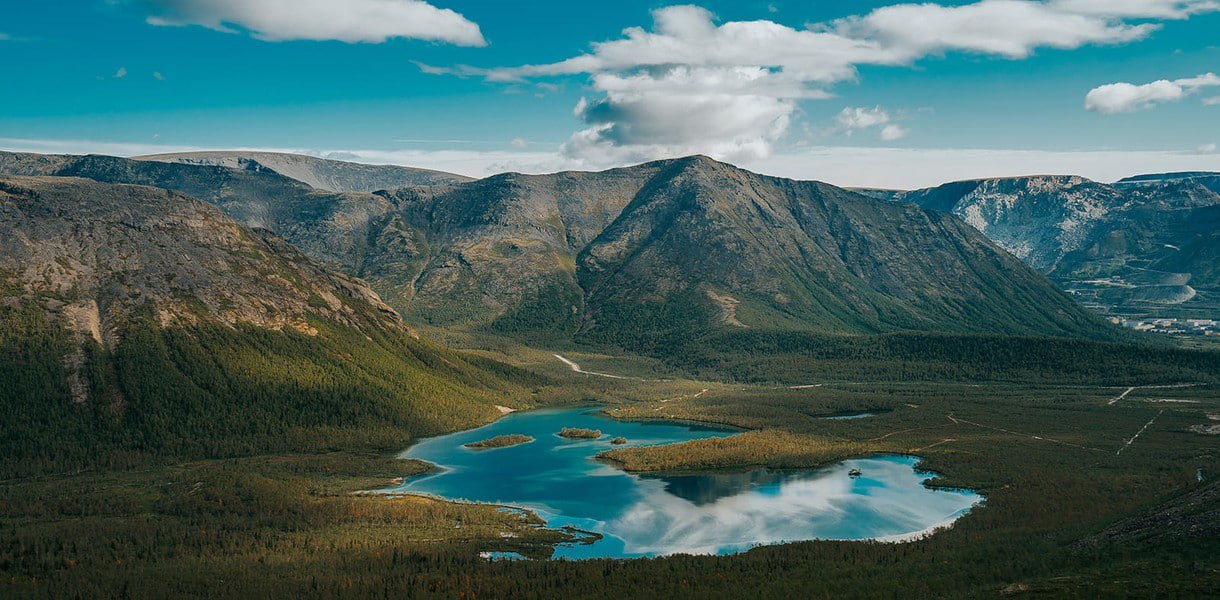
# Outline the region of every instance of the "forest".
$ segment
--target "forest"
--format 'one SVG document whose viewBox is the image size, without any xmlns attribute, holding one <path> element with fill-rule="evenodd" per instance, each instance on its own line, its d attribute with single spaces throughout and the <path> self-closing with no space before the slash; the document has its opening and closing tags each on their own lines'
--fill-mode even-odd
<svg viewBox="0 0 1220 600">
<path fill-rule="evenodd" d="M 7 597 L 312 596 L 380 595 L 449 598 L 631 595 L 642 587 L 666 597 L 993 596 L 1002 591 L 1068 596 L 1205 596 L 1220 583 L 1220 456 L 1214 438 L 1189 431 L 1220 408 L 1215 355 L 1160 348 L 1065 342 L 945 338 L 943 357 L 1012 357 L 1016 365 L 989 379 L 973 379 L 971 367 L 907 382 L 894 375 L 934 361 L 910 351 L 905 337 L 868 351 L 843 341 L 822 355 L 803 338 L 792 343 L 765 335 L 753 344 L 782 344 L 774 382 L 743 382 L 731 377 L 596 378 L 578 375 L 546 353 L 511 347 L 474 353 L 447 351 L 408 336 L 369 339 L 316 322 L 319 336 L 207 325 L 135 330 L 111 351 L 87 345 L 82 369 L 92 402 L 73 403 L 66 357 L 77 342 L 29 307 L 7 307 L 0 314 L 0 387 L 12 416 L 3 423 L 5 512 L 0 519 L 0 593 Z M 600 403 L 615 418 L 683 420 L 731 425 L 743 432 L 720 440 L 610 451 L 604 458 L 632 471 L 817 467 L 848 456 L 888 453 L 917 454 L 938 486 L 967 487 L 985 495 L 986 504 L 934 536 L 903 544 L 816 541 L 758 548 L 737 556 L 676 556 L 638 560 L 546 561 L 554 544 L 571 539 L 566 531 L 545 529 L 533 514 L 419 497 L 369 494 L 430 467 L 393 457 L 419 436 L 473 426 L 498 416 L 495 404 L 525 408 L 577 400 Z M 642 359 L 611 362 L 572 354 L 591 368 L 647 373 L 656 366 Z M 1110 371 L 1071 368 L 1067 357 L 1076 349 Z M 487 561 L 482 552 L 512 551 L 534 560 Z M 1166 374 L 1138 364 L 1142 353 L 1158 356 Z M 874 416 L 849 421 L 827 417 L 867 412 Z M 707 373 L 732 373 L 738 367 L 725 362 Z"/>
</svg>

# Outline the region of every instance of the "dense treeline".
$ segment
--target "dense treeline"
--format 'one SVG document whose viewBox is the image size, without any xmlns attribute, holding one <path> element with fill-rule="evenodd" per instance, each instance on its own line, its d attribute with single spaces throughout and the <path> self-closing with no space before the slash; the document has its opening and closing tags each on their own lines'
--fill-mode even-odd
<svg viewBox="0 0 1220 600">
<path fill-rule="evenodd" d="M 344 448 L 404 448 L 410 438 L 477 425 L 499 415 L 493 405 L 520 402 L 532 387 L 544 383 L 537 376 L 484 358 L 461 355 L 406 336 L 382 332 L 372 342 L 358 331 L 315 321 L 316 336 L 244 326 L 230 327 L 209 324 L 163 329 L 143 319 L 129 325 L 112 352 L 90 341 L 82 347 L 43 317 L 43 312 L 29 308 L 0 310 L 0 403 L 11 415 L 0 424 L 0 465 L 6 473 L 35 473 L 95 466 L 129 466 L 150 458 L 199 458 Z M 87 394 L 73 394 L 72 381 L 80 381 Z"/>
<path fill-rule="evenodd" d="M 825 335 L 796 332 L 747 331 L 676 342 L 672 347 L 654 350 L 675 365 L 705 376 L 719 376 L 741 381 L 807 382 L 811 376 L 841 380 L 890 381 L 1048 381 L 1064 383 L 1095 383 L 1106 385 L 1220 381 L 1220 352 L 1076 339 L 906 333 L 871 336 Z"/>
</svg>

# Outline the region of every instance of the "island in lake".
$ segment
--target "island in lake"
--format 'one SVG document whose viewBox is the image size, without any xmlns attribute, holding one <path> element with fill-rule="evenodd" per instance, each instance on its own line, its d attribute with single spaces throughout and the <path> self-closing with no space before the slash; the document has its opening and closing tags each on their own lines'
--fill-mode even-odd
<svg viewBox="0 0 1220 600">
<path fill-rule="evenodd" d="M 527 435 L 517 434 L 498 435 L 488 439 L 464 444 L 464 447 L 474 449 L 489 449 L 502 448 L 520 445 L 535 441 L 533 437 Z"/>
<path fill-rule="evenodd" d="M 583 428 L 564 427 L 558 434 L 561 437 L 572 439 L 597 439 L 601 437 L 603 433 L 599 430 Z"/>
</svg>

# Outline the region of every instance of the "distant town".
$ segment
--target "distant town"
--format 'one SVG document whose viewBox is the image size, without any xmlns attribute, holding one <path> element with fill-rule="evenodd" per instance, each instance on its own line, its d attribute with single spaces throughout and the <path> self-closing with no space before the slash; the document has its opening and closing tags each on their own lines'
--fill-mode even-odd
<svg viewBox="0 0 1220 600">
<path fill-rule="evenodd" d="M 1220 322 L 1210 319 L 1177 319 L 1161 318 L 1129 319 L 1118 317 L 1110 317 L 1111 322 L 1136 331 L 1146 331 L 1171 335 L 1210 336 L 1220 336 Z"/>
</svg>

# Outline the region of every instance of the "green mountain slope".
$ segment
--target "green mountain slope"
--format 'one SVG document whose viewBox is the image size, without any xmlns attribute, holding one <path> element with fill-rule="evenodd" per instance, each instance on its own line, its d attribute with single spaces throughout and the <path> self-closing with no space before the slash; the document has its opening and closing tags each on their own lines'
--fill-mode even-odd
<svg viewBox="0 0 1220 600">
<path fill-rule="evenodd" d="M 588 308 L 582 335 L 618 340 L 666 329 L 673 335 L 696 335 L 711 330 L 761 329 L 834 333 L 876 333 L 905 330 L 1048 335 L 1098 334 L 1104 329 L 1046 281 L 957 220 L 912 206 L 880 202 L 825 184 L 765 177 L 701 157 L 675 161 L 643 188 L 619 219 L 580 254 L 578 269 Z"/>
<path fill-rule="evenodd" d="M 43 471 L 99 464 L 126 465 L 161 456 L 192 457 L 228 456 L 279 450 L 315 450 L 337 447 L 401 447 L 412 437 L 478 424 L 500 414 L 494 404 L 512 402 L 534 378 L 502 365 L 456 353 L 419 338 L 362 282 L 320 267 L 277 237 L 237 224 L 213 206 L 175 192 L 77 179 L 0 177 L 0 404 L 8 416 L 0 427 L 0 454 L 5 472 Z"/>
</svg>

